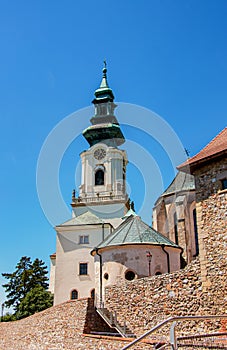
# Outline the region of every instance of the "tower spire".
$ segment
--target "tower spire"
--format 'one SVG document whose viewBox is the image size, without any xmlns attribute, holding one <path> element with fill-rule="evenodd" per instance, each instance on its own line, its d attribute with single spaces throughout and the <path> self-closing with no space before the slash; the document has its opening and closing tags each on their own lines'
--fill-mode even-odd
<svg viewBox="0 0 227 350">
<path fill-rule="evenodd" d="M 105 59 L 104 62 L 104 66 L 102 71 L 103 73 L 102 80 L 100 86 L 100 88 L 109 88 L 107 81 L 107 64 Z"/>
<path fill-rule="evenodd" d="M 114 111 L 117 106 L 114 103 L 114 95 L 112 90 L 109 86 L 107 82 L 107 75 L 106 60 L 104 60 L 104 66 L 102 70 L 102 78 L 100 87 L 94 92 L 95 98 L 92 102 L 95 107 L 95 115 L 91 119 L 92 126 L 89 127 L 83 131 L 83 135 L 91 146 L 95 144 L 100 142 L 105 143 L 109 146 L 117 147 L 125 142 L 125 140 L 116 117 L 115 118 Z"/>
<path fill-rule="evenodd" d="M 104 62 L 104 66 L 102 70 L 102 74 L 103 72 L 101 83 L 98 89 L 96 89 L 94 95 L 95 95 L 95 99 L 91 102 L 95 104 L 107 102 L 113 102 L 114 100 L 114 95 L 112 90 L 109 86 L 107 80 L 107 64 L 105 59 Z"/>
</svg>

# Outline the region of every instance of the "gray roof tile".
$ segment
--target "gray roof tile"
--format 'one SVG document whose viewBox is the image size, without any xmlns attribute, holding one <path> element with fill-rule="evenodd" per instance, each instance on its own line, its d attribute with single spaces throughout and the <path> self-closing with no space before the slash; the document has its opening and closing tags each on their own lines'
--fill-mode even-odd
<svg viewBox="0 0 227 350">
<path fill-rule="evenodd" d="M 161 245 L 163 244 L 169 246 L 180 247 L 174 243 L 166 237 L 152 228 L 141 220 L 140 216 L 131 215 L 111 234 L 102 242 L 98 246 L 97 248 L 102 248 L 110 246 L 114 246 L 128 244 L 144 244 L 149 243 L 147 244 Z"/>
</svg>

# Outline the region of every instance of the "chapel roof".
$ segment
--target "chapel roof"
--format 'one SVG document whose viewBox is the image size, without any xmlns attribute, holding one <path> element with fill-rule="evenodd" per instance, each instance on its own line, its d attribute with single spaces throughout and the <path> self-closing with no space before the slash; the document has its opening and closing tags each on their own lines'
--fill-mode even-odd
<svg viewBox="0 0 227 350">
<path fill-rule="evenodd" d="M 226 127 L 214 138 L 198 153 L 194 156 L 189 159 L 185 162 L 177 167 L 180 170 L 185 172 L 189 172 L 194 169 L 199 164 L 204 163 L 215 158 L 217 158 L 224 154 L 227 154 L 227 127 Z"/>
<path fill-rule="evenodd" d="M 80 225 L 99 224 L 103 223 L 103 220 L 96 216 L 96 215 L 89 211 L 86 211 L 86 212 L 76 217 L 74 217 L 58 226 L 65 226 Z"/>
<path fill-rule="evenodd" d="M 130 244 L 143 244 L 164 245 L 178 248 L 180 247 L 160 233 L 155 230 L 141 220 L 141 218 L 137 215 L 131 215 L 117 228 L 102 242 L 96 248 L 103 248 L 111 246 L 125 245 Z"/>
</svg>

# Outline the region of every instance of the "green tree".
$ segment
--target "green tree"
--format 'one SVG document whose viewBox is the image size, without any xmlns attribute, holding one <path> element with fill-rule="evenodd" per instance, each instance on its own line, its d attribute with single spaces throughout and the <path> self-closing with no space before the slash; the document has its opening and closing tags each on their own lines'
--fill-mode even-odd
<svg viewBox="0 0 227 350">
<path fill-rule="evenodd" d="M 36 259 L 32 262 L 30 257 L 23 256 L 20 260 L 16 267 L 15 271 L 12 273 L 4 273 L 1 275 L 9 281 L 5 284 L 3 286 L 5 289 L 7 300 L 5 303 L 5 307 L 13 307 L 16 316 L 19 312 L 20 304 L 24 301 L 24 300 L 29 292 L 33 291 L 33 294 L 39 290 L 35 287 L 41 287 L 45 292 L 48 287 L 47 268 L 42 260 Z M 40 307 L 37 305 L 37 310 L 33 312 L 40 311 Z M 49 303 L 49 297 L 48 299 L 48 304 L 43 304 L 51 306 Z M 20 311 L 24 316 L 25 312 Z M 38 293 L 40 295 L 40 289 Z"/>
<path fill-rule="evenodd" d="M 39 312 L 44 310 L 52 306 L 53 304 L 53 295 L 43 287 L 41 285 L 37 285 L 27 293 L 25 297 L 21 302 L 16 313 L 17 319 L 20 319 L 31 315 L 37 312 Z"/>
<path fill-rule="evenodd" d="M 32 272 L 32 263 L 30 258 L 25 256 L 21 258 L 19 262 L 16 266 L 16 270 L 12 273 L 2 273 L 2 276 L 9 280 L 9 282 L 3 285 L 7 294 L 7 301 L 5 302 L 5 306 L 8 307 L 13 307 L 14 311 L 17 311 L 19 305 L 21 301 L 26 295 L 31 288 L 30 289 L 30 284 Z"/>
<path fill-rule="evenodd" d="M 46 289 L 48 288 L 48 280 L 47 273 L 48 275 L 47 267 L 43 261 L 36 258 L 33 263 L 32 266 L 32 273 L 31 277 L 30 286 L 31 287 L 33 288 L 34 286 L 39 285 Z"/>
<path fill-rule="evenodd" d="M 2 318 L 1 316 L 1 322 L 6 322 L 15 321 L 16 320 L 16 316 L 15 315 L 10 313 L 6 313 Z"/>
</svg>

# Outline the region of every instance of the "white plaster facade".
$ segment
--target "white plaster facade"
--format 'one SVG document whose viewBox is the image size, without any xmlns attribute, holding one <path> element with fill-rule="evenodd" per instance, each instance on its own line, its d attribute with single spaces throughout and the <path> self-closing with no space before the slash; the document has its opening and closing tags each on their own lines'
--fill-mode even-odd
<svg viewBox="0 0 227 350">
<path fill-rule="evenodd" d="M 135 279 L 151 276 L 158 274 L 162 274 L 179 270 L 180 268 L 180 249 L 165 246 L 165 252 L 160 245 L 144 244 L 129 244 L 127 245 L 122 245 L 103 248 L 99 249 L 99 253 L 102 257 L 102 302 L 105 303 L 105 287 L 118 283 L 124 283 L 127 279 L 127 272 L 132 271 L 135 275 Z M 96 292 L 95 301 L 96 305 L 99 306 L 100 296 L 100 256 L 96 254 L 94 255 L 95 262 L 95 288 Z M 148 251 L 151 255 L 150 268 L 149 267 L 148 256 Z M 169 257 L 169 270 L 168 268 L 168 264 L 167 253 Z"/>
<path fill-rule="evenodd" d="M 125 175 L 126 177 L 126 167 L 128 162 L 126 152 L 115 147 L 111 147 L 101 142 L 100 142 L 80 154 L 82 167 L 81 182 L 79 189 L 79 194 L 78 198 L 73 197 L 72 202 L 73 216 L 78 216 L 89 210 L 99 217 L 104 218 L 116 218 L 123 217 L 127 210 L 126 204 L 128 199 L 126 192 Z M 95 184 L 95 175 L 98 170 L 104 171 L 104 181 L 102 185 Z M 101 150 L 105 156 L 99 160 L 95 156 L 96 152 Z"/>
<path fill-rule="evenodd" d="M 88 212 L 79 217 L 72 219 L 65 223 L 56 227 L 57 236 L 56 249 L 56 256 L 52 255 L 52 261 L 51 278 L 52 282 L 49 289 L 54 292 L 54 304 L 56 305 L 72 298 L 72 291 L 77 291 L 77 298 L 91 297 L 91 293 L 95 286 L 94 279 L 94 260 L 90 253 L 92 249 L 106 238 L 111 233 L 114 228 L 114 225 L 119 225 L 122 220 L 120 218 L 107 222 L 105 222 L 96 217 L 92 213 Z M 87 274 L 81 274 L 80 272 L 80 264 L 87 264 Z M 81 223 L 84 221 L 90 221 L 95 223 Z M 81 242 L 86 236 L 86 241 L 82 243 Z"/>
<path fill-rule="evenodd" d="M 125 180 L 123 175 L 125 172 L 125 168 L 127 164 L 127 157 L 125 151 L 114 147 L 108 147 L 105 143 L 100 142 L 80 154 L 82 166 L 81 184 L 80 189 L 79 195 L 81 199 L 88 198 L 93 198 L 97 196 L 98 193 L 101 196 L 112 196 L 113 198 L 116 196 L 125 196 Z M 100 168 L 103 169 L 105 178 L 103 185 L 99 186 L 95 184 L 95 171 Z M 101 149 L 105 151 L 105 156 L 101 159 L 96 159 L 94 155 L 96 151 Z"/>
</svg>

